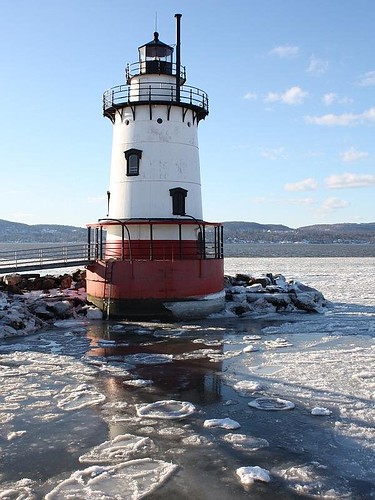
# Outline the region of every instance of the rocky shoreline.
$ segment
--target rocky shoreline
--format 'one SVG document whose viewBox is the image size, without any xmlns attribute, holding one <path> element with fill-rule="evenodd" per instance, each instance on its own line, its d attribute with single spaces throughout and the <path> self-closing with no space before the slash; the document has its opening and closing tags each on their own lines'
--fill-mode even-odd
<svg viewBox="0 0 375 500">
<path fill-rule="evenodd" d="M 54 323 L 59 320 L 84 318 L 89 319 L 102 319 L 102 312 L 94 306 L 87 302 L 85 286 L 85 271 L 79 269 L 72 274 L 65 274 L 58 276 L 41 276 L 37 274 L 12 274 L 0 277 L 0 339 L 28 335 L 40 330 L 53 327 Z M 239 317 L 246 314 L 263 313 L 289 313 L 294 312 L 317 313 L 323 313 L 328 304 L 322 293 L 299 282 L 288 281 L 281 275 L 268 274 L 260 277 L 253 277 L 242 273 L 235 276 L 225 276 L 224 282 L 225 288 L 225 309 L 216 316 L 225 317 Z"/>
</svg>

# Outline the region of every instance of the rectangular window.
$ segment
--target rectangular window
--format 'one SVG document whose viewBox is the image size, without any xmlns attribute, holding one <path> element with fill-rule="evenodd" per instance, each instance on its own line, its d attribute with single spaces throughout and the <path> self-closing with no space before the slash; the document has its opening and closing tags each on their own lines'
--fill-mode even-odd
<svg viewBox="0 0 375 500">
<path fill-rule="evenodd" d="M 172 211 L 173 215 L 185 215 L 186 213 L 185 205 L 185 201 L 187 194 L 188 191 L 182 188 L 172 188 L 174 189 L 170 189 L 170 195 L 172 198 Z"/>
<path fill-rule="evenodd" d="M 126 175 L 129 176 L 138 176 L 139 174 L 140 160 L 142 156 L 142 151 L 137 149 L 132 148 L 124 152 L 127 164 L 126 167 Z"/>
</svg>

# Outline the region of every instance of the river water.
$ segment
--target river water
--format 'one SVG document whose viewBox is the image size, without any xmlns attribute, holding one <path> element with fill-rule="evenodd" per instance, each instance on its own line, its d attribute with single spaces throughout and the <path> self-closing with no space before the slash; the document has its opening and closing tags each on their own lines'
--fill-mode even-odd
<svg viewBox="0 0 375 500">
<path fill-rule="evenodd" d="M 373 289 L 374 256 L 320 257 L 308 256 L 288 257 L 275 251 L 269 256 L 247 256 L 242 248 L 242 256 L 225 258 L 226 274 L 247 273 L 254 275 L 271 272 L 294 278 L 319 289 L 332 304 L 325 314 L 251 315 L 240 318 L 219 317 L 187 323 L 165 324 L 159 322 L 95 321 L 58 322 L 53 329 L 29 337 L 3 341 L 0 346 L 0 498 L 14 499 L 113 498 L 189 499 L 200 500 L 253 498 L 257 499 L 336 498 L 364 499 L 375 498 L 374 367 L 375 301 Z M 270 472 L 270 481 L 243 486 L 236 470 L 256 465 Z M 222 424 L 227 417 L 238 423 L 238 429 L 208 427 L 210 419 Z M 179 419 L 171 419 L 172 413 L 184 409 L 171 401 L 186 402 L 185 408 L 195 409 Z M 146 404 L 161 402 L 162 415 L 155 415 Z M 327 415 L 312 415 L 312 408 L 324 408 Z M 284 400 L 293 403 L 295 408 L 283 410 Z M 264 410 L 265 402 L 268 408 L 274 403 L 281 411 Z M 107 442 L 106 453 L 94 448 Z"/>
</svg>

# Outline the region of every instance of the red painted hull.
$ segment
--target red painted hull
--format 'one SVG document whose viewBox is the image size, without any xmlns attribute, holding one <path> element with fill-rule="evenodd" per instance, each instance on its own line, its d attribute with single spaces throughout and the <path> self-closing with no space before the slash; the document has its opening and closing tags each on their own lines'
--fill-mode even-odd
<svg viewBox="0 0 375 500">
<path fill-rule="evenodd" d="M 191 316 L 200 317 L 221 309 L 223 305 L 223 299 L 207 300 L 200 300 L 223 292 L 223 259 L 191 259 L 187 260 L 139 260 L 127 261 L 119 260 L 106 262 L 102 261 L 97 261 L 87 268 L 87 294 L 89 300 L 112 316 L 132 318 L 142 318 L 161 317 L 179 319 L 165 307 L 165 303 L 176 303 L 196 301 L 194 305 L 195 313 Z M 201 308 L 202 314 L 198 313 Z"/>
</svg>

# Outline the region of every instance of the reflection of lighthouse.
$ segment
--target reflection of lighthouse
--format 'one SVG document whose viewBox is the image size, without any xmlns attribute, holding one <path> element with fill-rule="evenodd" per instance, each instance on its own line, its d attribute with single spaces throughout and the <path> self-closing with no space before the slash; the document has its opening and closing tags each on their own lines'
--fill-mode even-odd
<svg viewBox="0 0 375 500">
<path fill-rule="evenodd" d="M 88 299 L 113 316 L 146 318 L 163 317 L 180 319 L 192 317 L 201 317 L 221 309 L 224 301 L 223 276 L 222 225 L 203 221 L 197 132 L 199 123 L 208 113 L 208 101 L 206 93 L 197 88 L 185 85 L 185 70 L 180 64 L 180 14 L 176 14 L 177 24 L 176 62 L 173 62 L 173 48 L 160 41 L 156 32 L 152 41 L 139 48 L 139 62 L 126 67 L 127 84 L 112 88 L 103 95 L 103 112 L 113 122 L 113 141 L 110 186 L 108 193 L 108 216 L 89 226 L 90 253 L 96 257 L 87 270 L 87 287 Z"/>
</svg>

